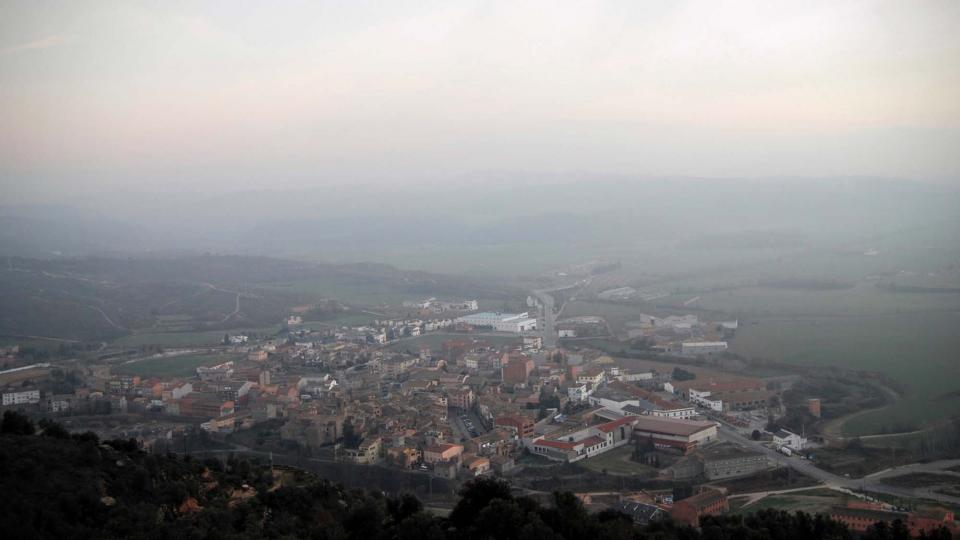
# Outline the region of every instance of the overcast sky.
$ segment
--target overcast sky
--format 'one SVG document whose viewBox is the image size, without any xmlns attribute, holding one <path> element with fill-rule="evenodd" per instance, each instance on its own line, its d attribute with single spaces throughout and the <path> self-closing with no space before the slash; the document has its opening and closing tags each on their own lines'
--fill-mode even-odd
<svg viewBox="0 0 960 540">
<path fill-rule="evenodd" d="M 720 177 L 780 175 L 875 175 L 957 183 L 960 166 L 960 2 L 769 1 L 749 2 L 546 1 L 286 2 L 6 2 L 0 8 L 0 186 L 10 197 L 107 188 L 229 190 L 366 180 L 397 183 L 423 178 L 460 180 L 475 171 L 583 172 Z"/>
</svg>

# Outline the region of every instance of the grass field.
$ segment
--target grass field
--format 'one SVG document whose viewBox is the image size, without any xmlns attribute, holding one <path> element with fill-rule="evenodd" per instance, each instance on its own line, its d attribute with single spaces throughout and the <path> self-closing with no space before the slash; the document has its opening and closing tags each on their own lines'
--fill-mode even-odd
<svg viewBox="0 0 960 540">
<path fill-rule="evenodd" d="M 881 482 L 888 485 L 903 487 L 927 487 L 935 485 L 946 485 L 955 487 L 960 486 L 960 478 L 953 475 L 919 472 L 884 478 Z"/>
<path fill-rule="evenodd" d="M 749 358 L 760 358 L 804 365 L 823 365 L 882 372 L 906 389 L 902 399 L 888 407 L 856 416 L 842 426 L 843 435 L 854 436 L 882 433 L 885 428 L 921 427 L 960 414 L 960 363 L 956 361 L 960 345 L 960 295 L 947 293 L 914 294 L 888 292 L 865 281 L 836 290 L 800 290 L 784 288 L 749 286 L 711 293 L 678 294 L 652 303 L 626 305 L 584 301 L 570 302 L 563 316 L 603 315 L 615 330 L 621 330 L 626 322 L 637 319 L 640 313 L 663 315 L 679 312 L 694 313 L 704 320 L 739 317 L 740 327 L 731 343 L 731 351 Z M 684 310 L 681 302 L 700 295 L 700 300 Z"/>
<path fill-rule="evenodd" d="M 960 294 L 917 294 L 888 292 L 868 282 L 861 282 L 852 287 L 833 290 L 802 290 L 772 287 L 748 287 L 713 293 L 680 296 L 663 299 L 667 304 L 697 296 L 701 298 L 691 306 L 702 309 L 726 312 L 744 317 L 783 316 L 873 316 L 904 313 L 919 313 L 955 311 L 960 307 Z"/>
<path fill-rule="evenodd" d="M 790 512 L 801 511 L 812 514 L 823 513 L 829 510 L 831 506 L 840 505 L 846 500 L 846 496 L 838 492 L 827 490 L 817 490 L 817 494 L 810 494 L 806 491 L 793 493 L 770 495 L 750 505 L 737 508 L 733 513 L 745 514 L 767 509 L 785 510 Z"/>
<path fill-rule="evenodd" d="M 232 360 L 240 359 L 238 355 L 212 354 L 210 355 L 191 355 L 152 359 L 116 366 L 112 371 L 119 373 L 138 375 L 142 377 L 188 377 L 194 375 L 198 366 L 211 366 Z"/>
<path fill-rule="evenodd" d="M 920 425 L 960 414 L 960 396 L 955 395 L 960 377 L 960 364 L 955 360 L 960 342 L 960 312 L 954 313 L 926 313 L 860 317 L 813 318 L 809 317 L 745 319 L 732 344 L 732 351 L 748 357 L 772 358 L 792 363 L 811 365 L 831 365 L 882 372 L 903 385 L 907 390 L 902 399 L 888 407 L 856 416 L 842 426 L 843 434 L 848 436 L 880 433 L 885 425 Z"/>
<path fill-rule="evenodd" d="M 165 347 L 182 347 L 212 345 L 216 345 L 222 342 L 225 332 L 234 335 L 249 332 L 260 334 L 275 334 L 280 326 L 269 326 L 265 327 L 240 329 L 193 332 L 148 332 L 132 334 L 115 340 L 113 344 L 119 347 L 139 347 L 143 345 L 159 345 Z"/>
<path fill-rule="evenodd" d="M 593 457 L 577 462 L 578 465 L 587 469 L 597 472 L 615 475 L 632 475 L 654 471 L 653 467 L 635 462 L 630 459 L 633 452 L 633 446 L 628 444 Z"/>
</svg>

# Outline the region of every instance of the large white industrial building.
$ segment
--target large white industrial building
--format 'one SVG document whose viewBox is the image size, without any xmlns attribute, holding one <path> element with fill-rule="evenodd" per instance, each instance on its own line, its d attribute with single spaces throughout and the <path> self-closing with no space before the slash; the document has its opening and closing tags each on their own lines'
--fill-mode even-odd
<svg viewBox="0 0 960 540">
<path fill-rule="evenodd" d="M 481 312 L 460 317 L 455 320 L 455 322 L 477 327 L 490 327 L 495 330 L 505 332 L 520 333 L 537 329 L 537 319 L 529 317 L 528 312 L 517 313 Z"/>
<path fill-rule="evenodd" d="M 4 392 L 2 395 L 2 405 L 5 406 L 11 405 L 32 404 L 40 403 L 40 392 L 36 389 L 27 389 L 25 390 L 15 390 L 11 392 Z"/>
</svg>

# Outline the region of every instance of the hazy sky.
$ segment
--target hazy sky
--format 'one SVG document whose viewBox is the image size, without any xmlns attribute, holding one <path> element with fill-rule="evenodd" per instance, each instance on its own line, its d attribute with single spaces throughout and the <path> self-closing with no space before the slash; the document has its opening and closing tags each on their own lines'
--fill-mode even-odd
<svg viewBox="0 0 960 540">
<path fill-rule="evenodd" d="M 6 2 L 0 8 L 0 189 L 10 195 L 124 187 L 211 190 L 319 184 L 364 179 L 398 182 L 427 177 L 461 181 L 464 174 L 491 169 L 539 172 L 590 171 L 642 175 L 746 176 L 863 174 L 958 182 L 960 162 L 960 2 L 769 1 L 749 2 L 544 1 L 288 2 Z"/>
</svg>

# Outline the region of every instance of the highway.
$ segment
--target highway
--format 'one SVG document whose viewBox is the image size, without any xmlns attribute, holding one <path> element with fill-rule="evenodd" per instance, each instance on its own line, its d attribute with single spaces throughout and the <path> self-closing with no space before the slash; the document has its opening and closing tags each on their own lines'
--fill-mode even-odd
<svg viewBox="0 0 960 540">
<path fill-rule="evenodd" d="M 581 289 L 590 284 L 590 277 L 571 285 L 565 285 L 547 289 L 537 290 L 531 291 L 532 295 L 538 299 L 543 307 L 543 318 L 544 324 L 541 330 L 543 339 L 543 345 L 545 349 L 552 349 L 556 348 L 558 339 L 557 332 L 555 327 L 556 323 L 555 302 L 553 297 L 549 293 L 555 291 L 568 289 L 578 287 Z"/>
<path fill-rule="evenodd" d="M 882 479 L 909 473 L 924 472 L 935 472 L 939 474 L 950 474 L 944 468 L 951 467 L 960 464 L 960 459 L 947 460 L 925 463 L 915 463 L 876 473 L 863 478 L 850 478 L 836 475 L 817 467 L 809 460 L 794 456 L 787 456 L 761 443 L 743 435 L 727 425 L 720 423 L 719 432 L 719 439 L 734 442 L 746 447 L 762 452 L 771 460 L 781 466 L 789 467 L 813 478 L 831 489 L 846 491 L 853 493 L 857 491 L 865 491 L 890 495 L 906 498 L 923 498 L 945 503 L 960 504 L 960 498 L 935 492 L 931 487 L 920 487 L 916 488 L 892 486 L 881 482 Z"/>
<path fill-rule="evenodd" d="M 539 300 L 542 306 L 543 318 L 544 323 L 541 332 L 543 343 L 543 347 L 548 350 L 555 349 L 557 344 L 557 334 L 555 328 L 555 322 L 556 316 L 554 312 L 554 300 L 552 296 L 547 293 L 550 291 L 543 290 L 539 291 L 532 291 L 533 295 Z"/>
</svg>

